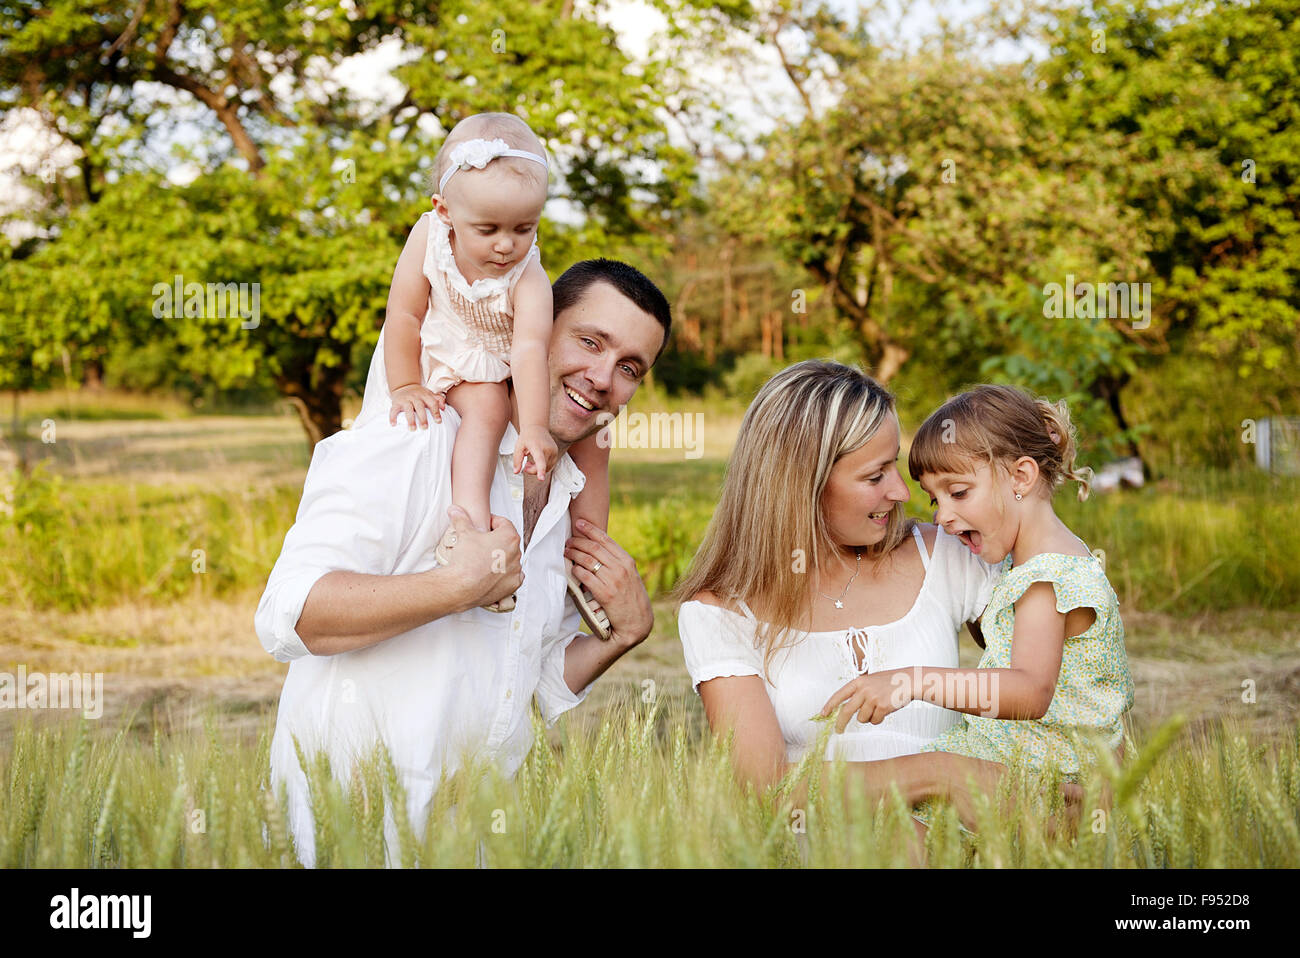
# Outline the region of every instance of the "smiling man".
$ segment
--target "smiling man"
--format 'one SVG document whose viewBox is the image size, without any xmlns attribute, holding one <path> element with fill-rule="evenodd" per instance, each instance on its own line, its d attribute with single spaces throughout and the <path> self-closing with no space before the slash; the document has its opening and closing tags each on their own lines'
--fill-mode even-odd
<svg viewBox="0 0 1300 958">
<path fill-rule="evenodd" d="M 530 705 L 534 698 L 547 724 L 583 700 L 591 683 L 618 658 L 645 639 L 654 624 L 650 601 L 631 557 L 599 528 L 578 529 L 570 541 L 568 504 L 586 481 L 565 450 L 596 431 L 629 399 L 666 344 L 671 318 L 665 297 L 643 274 L 625 264 L 603 259 L 577 263 L 553 287 L 555 318 L 549 349 L 549 429 L 562 455 L 543 482 L 511 469 L 519 409 L 512 393 L 512 426 L 505 431 L 491 488 L 492 530 L 477 532 L 462 511 L 451 509 L 450 459 L 459 417 L 448 407 L 441 423 L 413 433 L 382 418 L 317 444 L 296 518 L 256 611 L 256 629 L 266 651 L 289 665 L 271 751 L 272 783 L 288 789 L 291 823 L 299 858 L 310 867 L 316 860 L 307 782 L 295 748 L 328 755 L 333 773 L 342 780 L 382 742 L 407 792 L 407 817 L 419 834 L 440 779 L 473 758 L 488 759 L 513 776 L 532 745 Z M 578 631 L 579 616 L 566 590 L 565 557 L 611 621 L 608 642 Z M 457 535 L 448 565 L 439 565 L 434 555 L 450 519 Z M 514 612 L 499 615 L 479 607 L 515 593 Z M 390 815 L 386 826 L 390 856 L 395 835 Z"/>
</svg>

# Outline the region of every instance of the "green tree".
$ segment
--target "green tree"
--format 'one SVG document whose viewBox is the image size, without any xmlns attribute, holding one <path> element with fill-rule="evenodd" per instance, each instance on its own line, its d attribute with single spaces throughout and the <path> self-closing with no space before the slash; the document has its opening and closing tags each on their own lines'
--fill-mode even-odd
<svg viewBox="0 0 1300 958">
<path fill-rule="evenodd" d="M 560 163 L 560 194 L 585 211 L 580 228 L 544 227 L 542 240 L 550 268 L 632 238 L 665 245 L 670 226 L 662 216 L 691 191 L 692 156 L 670 145 L 656 108 L 675 90 L 658 62 L 635 68 L 616 44 L 614 32 L 568 2 L 509 2 L 491 7 L 459 0 L 435 4 L 388 2 L 286 6 L 261 0 L 140 2 L 132 8 L 106 11 L 92 0 L 62 0 L 51 4 L 15 3 L 0 9 L 0 104 L 33 108 L 81 151 L 77 194 L 81 203 L 50 242 L 0 279 L 6 290 L 28 289 L 0 319 L 9 330 L 35 330 L 32 354 L 39 363 L 57 341 L 90 360 L 109 340 L 174 336 L 179 355 L 228 383 L 263 372 L 296 404 L 311 443 L 340 428 L 343 384 L 377 337 L 389 275 L 406 234 L 426 202 L 432 158 L 446 131 L 463 117 L 486 110 L 510 110 L 527 119 Z M 150 291 L 178 274 L 201 283 L 259 283 L 264 315 L 252 330 L 238 317 L 182 316 L 168 326 L 153 316 Z M 348 56 L 377 50 L 386 41 L 400 42 L 405 58 L 394 73 L 405 89 L 398 102 L 382 109 L 324 78 Z M 184 121 L 192 127 L 185 154 L 203 173 L 186 187 L 176 187 L 159 174 L 174 162 L 158 155 Z M 690 6 L 673 4 L 667 11 L 690 17 Z"/>
<path fill-rule="evenodd" d="M 1250 454 L 1239 440 L 1241 419 L 1294 410 L 1300 394 L 1300 224 L 1300 92 L 1300 2 L 1294 0 L 1200 3 L 1135 1 L 1094 3 L 1048 17 L 1043 32 L 1053 52 L 1036 70 L 1056 128 L 1078 140 L 1107 145 L 1096 153 L 1093 168 L 1109 182 L 1117 201 L 1137 212 L 1156 302 L 1148 354 L 1141 360 L 1142 409 L 1167 434 L 1202 438 L 1183 447 L 1221 464 Z"/>
<path fill-rule="evenodd" d="M 1101 280 L 1137 280 L 1146 266 L 1136 213 L 1115 202 L 1091 158 L 1092 145 L 1075 141 L 1048 122 L 1045 106 L 1020 67 L 983 64 L 956 36 L 941 36 L 917 51 L 885 44 L 821 8 L 786 6 L 766 21 L 765 40 L 775 46 L 804 110 L 764 139 L 761 159 L 739 165 L 716 192 L 728 227 L 742 235 L 772 237 L 785 256 L 802 265 L 822 285 L 823 297 L 858 332 L 865 361 L 887 383 L 908 363 L 944 367 L 943 388 L 952 390 L 976 378 L 1007 378 L 1082 404 L 1086 418 L 1112 435 L 1122 427 L 1110 421 L 1099 384 L 1126 374 L 1140 345 L 1129 320 L 1050 315 L 1044 290 L 1072 273 Z"/>
</svg>

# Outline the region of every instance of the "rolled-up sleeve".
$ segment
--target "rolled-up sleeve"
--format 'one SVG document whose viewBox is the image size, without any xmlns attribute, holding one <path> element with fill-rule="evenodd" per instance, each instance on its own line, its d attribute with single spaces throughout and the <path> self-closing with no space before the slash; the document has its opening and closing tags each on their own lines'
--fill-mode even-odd
<svg viewBox="0 0 1300 958">
<path fill-rule="evenodd" d="M 296 631 L 296 625 L 311 589 L 321 576 L 331 570 L 323 569 L 298 569 L 295 574 L 276 576 L 275 572 L 281 568 L 278 562 L 259 603 L 255 616 L 255 628 L 263 648 L 278 661 L 285 662 L 311 654 Z"/>
<path fill-rule="evenodd" d="M 311 654 L 295 629 L 310 591 L 322 576 L 336 570 L 390 576 L 407 548 L 417 527 L 442 492 L 445 468 L 433 470 L 432 463 L 448 464 L 455 430 L 446 422 L 414 433 L 390 426 L 386 420 L 377 420 L 358 430 L 339 433 L 317 443 L 296 518 L 286 537 L 255 614 L 255 628 L 263 648 L 280 662 Z"/>
<path fill-rule="evenodd" d="M 581 619 L 575 605 L 566 593 L 564 600 L 566 613 L 556 636 L 543 644 L 540 673 L 535 693 L 535 699 L 542 716 L 548 727 L 552 726 L 563 713 L 582 703 L 592 687 L 592 682 L 578 693 L 573 693 L 564 678 L 566 650 L 580 633 Z"/>
</svg>

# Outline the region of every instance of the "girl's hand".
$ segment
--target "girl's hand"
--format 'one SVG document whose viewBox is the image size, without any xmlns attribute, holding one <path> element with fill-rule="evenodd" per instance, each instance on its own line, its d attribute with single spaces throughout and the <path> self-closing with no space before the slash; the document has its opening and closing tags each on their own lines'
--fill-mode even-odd
<svg viewBox="0 0 1300 958">
<path fill-rule="evenodd" d="M 514 452 L 514 472 L 518 475 L 522 471 L 536 476 L 538 480 L 544 480 L 548 471 L 553 469 L 559 457 L 558 448 L 548 430 L 541 426 L 529 425 L 521 428 Z M 527 467 L 523 467 L 525 456 L 529 461 Z"/>
<path fill-rule="evenodd" d="M 421 428 L 428 428 L 428 413 L 432 413 L 435 422 L 441 423 L 441 410 L 445 408 L 446 399 L 444 394 L 434 392 L 420 384 L 410 384 L 391 391 L 390 425 L 395 425 L 400 414 L 406 414 L 409 430 L 415 431 L 417 420 Z"/>
<path fill-rule="evenodd" d="M 847 684 L 831 696 L 819 715 L 822 718 L 829 717 L 835 708 L 840 707 L 835 730 L 842 734 L 856 712 L 859 721 L 865 724 L 879 724 L 885 716 L 899 709 L 913 700 L 913 684 L 911 670 L 898 669 L 860 676 Z"/>
</svg>

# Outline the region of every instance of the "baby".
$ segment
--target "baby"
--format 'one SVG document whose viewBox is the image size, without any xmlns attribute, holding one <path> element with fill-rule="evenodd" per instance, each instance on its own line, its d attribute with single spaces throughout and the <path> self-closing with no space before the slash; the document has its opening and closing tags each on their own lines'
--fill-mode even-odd
<svg viewBox="0 0 1300 958">
<path fill-rule="evenodd" d="M 490 529 L 489 493 L 499 448 L 512 412 L 506 380 L 511 378 L 518 398 L 519 426 L 512 467 L 544 479 L 559 457 L 548 427 L 550 388 L 547 357 L 553 317 L 550 281 L 541 264 L 536 235 L 547 194 L 549 168 L 542 145 L 525 122 L 511 114 L 489 113 L 470 116 L 451 129 L 435 160 L 433 208 L 418 220 L 398 261 L 390 291 L 385 322 L 372 364 L 357 426 L 387 411 L 391 425 L 404 415 L 410 429 L 427 428 L 430 414 L 436 422 L 448 402 L 462 418 L 452 455 L 452 499 L 481 531 Z M 604 531 L 608 522 L 608 451 L 592 435 L 569 450 L 587 483 L 571 506 L 571 519 L 583 518 Z M 599 637 L 608 638 L 608 618 L 571 575 L 568 586 L 585 620 Z M 438 560 L 445 563 L 455 535 L 450 530 L 438 548 Z M 511 597 L 485 608 L 506 613 L 515 607 Z"/>
</svg>

